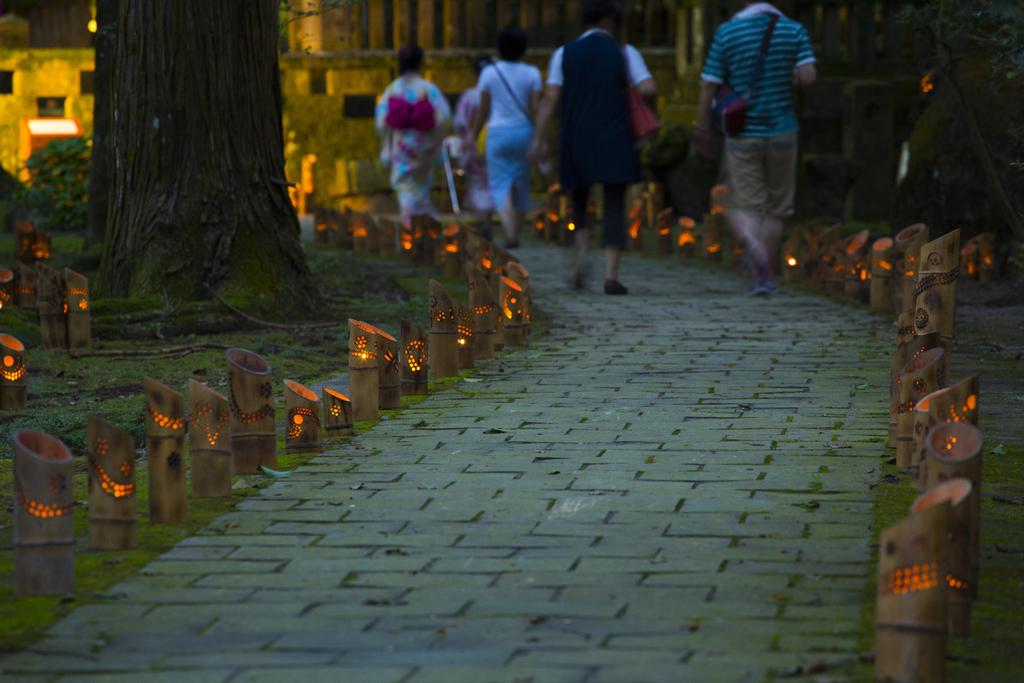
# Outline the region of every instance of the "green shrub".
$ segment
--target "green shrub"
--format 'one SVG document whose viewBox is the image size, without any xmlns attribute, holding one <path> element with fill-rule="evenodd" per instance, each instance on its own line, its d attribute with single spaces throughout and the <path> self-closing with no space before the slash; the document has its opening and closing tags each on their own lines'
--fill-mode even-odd
<svg viewBox="0 0 1024 683">
<path fill-rule="evenodd" d="M 84 230 L 87 226 L 87 204 L 91 157 L 91 141 L 83 136 L 64 140 L 54 141 L 31 155 L 26 164 L 30 177 L 30 182 L 16 194 L 16 200 L 29 214 L 34 225 L 45 230 L 63 232 Z"/>
</svg>

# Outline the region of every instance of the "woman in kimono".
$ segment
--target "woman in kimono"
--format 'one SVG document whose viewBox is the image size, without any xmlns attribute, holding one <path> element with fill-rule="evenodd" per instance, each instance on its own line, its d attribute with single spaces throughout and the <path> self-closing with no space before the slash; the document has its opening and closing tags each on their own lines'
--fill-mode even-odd
<svg viewBox="0 0 1024 683">
<path fill-rule="evenodd" d="M 404 46 L 398 52 L 399 77 L 387 87 L 380 99 L 376 111 L 376 128 L 381 140 L 381 162 L 390 168 L 391 185 L 398 197 L 402 220 L 408 223 L 414 215 L 436 215 L 431 198 L 435 167 L 439 160 L 442 145 L 451 123 L 451 112 L 447 100 L 437 87 L 419 75 L 423 60 L 423 50 L 417 46 Z"/>
</svg>

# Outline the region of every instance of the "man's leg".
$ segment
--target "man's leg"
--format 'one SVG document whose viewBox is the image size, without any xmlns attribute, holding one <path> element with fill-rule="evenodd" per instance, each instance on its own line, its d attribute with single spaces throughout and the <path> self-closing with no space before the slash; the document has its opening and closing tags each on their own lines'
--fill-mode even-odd
<svg viewBox="0 0 1024 683">
<path fill-rule="evenodd" d="M 734 237 L 743 244 L 747 255 L 745 260 L 756 288 L 763 276 L 765 266 L 770 256 L 762 237 L 763 211 L 767 196 L 765 184 L 765 167 L 762 141 L 755 139 L 729 139 L 726 144 L 725 164 L 728 170 L 727 219 Z"/>
<path fill-rule="evenodd" d="M 590 187 L 586 186 L 572 189 L 572 215 L 571 219 L 575 225 L 574 237 L 575 241 L 575 257 L 573 283 L 578 288 L 582 287 L 590 238 L 590 229 L 587 212 Z"/>
<path fill-rule="evenodd" d="M 606 283 L 618 283 L 622 249 L 625 245 L 626 224 L 625 203 L 626 185 L 604 185 L 604 222 L 603 243 L 605 254 L 605 277 Z"/>
</svg>

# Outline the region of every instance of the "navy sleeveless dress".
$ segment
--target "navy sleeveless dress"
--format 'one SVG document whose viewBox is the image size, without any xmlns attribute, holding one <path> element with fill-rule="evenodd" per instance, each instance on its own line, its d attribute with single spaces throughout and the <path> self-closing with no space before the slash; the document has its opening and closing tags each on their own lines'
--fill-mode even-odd
<svg viewBox="0 0 1024 683">
<path fill-rule="evenodd" d="M 563 80 L 561 126 L 560 181 L 565 190 L 588 187 L 594 184 L 621 185 L 640 182 L 642 178 L 639 157 L 634 144 L 627 95 L 629 81 L 625 58 L 620 44 L 610 35 L 600 30 L 565 46 L 563 54 Z"/>
</svg>

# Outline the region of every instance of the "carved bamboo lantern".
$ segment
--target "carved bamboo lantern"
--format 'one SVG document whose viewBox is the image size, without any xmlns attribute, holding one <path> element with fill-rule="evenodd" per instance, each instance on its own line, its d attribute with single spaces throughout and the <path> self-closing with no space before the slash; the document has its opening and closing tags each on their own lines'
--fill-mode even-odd
<svg viewBox="0 0 1024 683">
<path fill-rule="evenodd" d="M 940 340 L 938 334 L 932 334 L 919 337 L 914 334 L 913 325 L 906 314 L 900 314 L 897 324 L 897 345 L 891 359 L 890 378 L 890 425 L 888 445 L 891 449 L 896 447 L 896 437 L 900 403 L 900 373 L 904 366 L 912 360 L 918 357 L 927 350 L 940 347 Z"/>
<path fill-rule="evenodd" d="M 272 369 L 269 363 L 256 353 L 237 348 L 226 351 L 229 389 L 228 397 L 231 413 L 231 449 L 233 456 L 233 470 L 237 473 L 257 473 L 261 465 L 271 468 L 276 468 L 276 436 L 275 413 L 272 403 L 273 396 Z"/>
<path fill-rule="evenodd" d="M 941 682 L 943 678 L 947 624 L 945 545 L 950 509 L 948 500 L 925 508 L 882 531 L 876 592 L 875 677 L 880 680 L 908 683 Z"/>
<path fill-rule="evenodd" d="M 351 230 L 352 240 L 352 250 L 354 253 L 365 254 L 371 253 L 370 236 L 370 228 L 368 219 L 368 215 L 362 212 L 355 212 L 351 215 L 349 225 Z"/>
<path fill-rule="evenodd" d="M 322 402 L 324 410 L 324 424 L 329 436 L 346 436 L 354 434 L 351 402 L 348 397 L 332 389 L 324 388 L 322 394 Z"/>
<path fill-rule="evenodd" d="M 480 361 L 493 359 L 495 350 L 494 348 L 498 315 L 495 299 L 493 291 L 478 268 L 472 265 L 467 274 L 470 306 L 473 316 L 474 342 L 474 359 Z"/>
<path fill-rule="evenodd" d="M 15 264 L 15 295 L 14 299 L 16 307 L 29 309 L 37 307 L 38 293 L 38 276 L 34 266 L 19 262 Z"/>
<path fill-rule="evenodd" d="M 402 223 L 399 228 L 399 235 L 398 239 L 399 255 L 402 260 L 408 262 L 414 262 L 415 258 L 415 232 L 413 226 L 409 223 Z"/>
<path fill-rule="evenodd" d="M 717 262 L 722 260 L 723 250 L 723 242 L 725 233 L 724 226 L 724 218 L 725 216 L 724 211 L 721 213 L 709 213 L 705 217 L 702 233 L 701 247 L 704 260 Z"/>
<path fill-rule="evenodd" d="M 20 430 L 13 434 L 14 535 L 15 592 L 19 597 L 30 596 L 61 595 L 71 592 L 73 587 L 73 555 L 75 543 L 73 517 L 73 462 L 70 450 L 58 439 L 38 431 Z"/>
<path fill-rule="evenodd" d="M 457 277 L 461 274 L 462 264 L 462 243 L 461 236 L 462 232 L 458 224 L 452 223 L 444 228 L 441 246 L 441 262 L 444 276 L 451 278 Z"/>
<path fill-rule="evenodd" d="M 57 271 L 42 263 L 36 264 L 38 280 L 38 303 L 43 349 L 66 349 L 68 344 L 67 333 L 67 304 L 63 279 Z"/>
<path fill-rule="evenodd" d="M 968 479 L 956 478 L 935 485 L 915 500 L 910 512 L 919 513 L 933 506 L 948 503 L 950 507 L 943 546 L 947 600 L 947 613 L 948 635 L 954 637 L 967 637 L 970 629 L 971 601 L 970 582 L 972 556 L 971 517 L 970 503 L 973 485 Z"/>
<path fill-rule="evenodd" d="M 892 255 L 893 251 L 894 241 L 891 237 L 884 237 L 875 241 L 871 249 L 871 273 L 869 299 L 869 305 L 872 310 L 889 313 L 893 307 L 892 281 L 894 272 Z"/>
<path fill-rule="evenodd" d="M 675 239 L 677 251 L 682 256 L 687 257 L 691 257 L 696 254 L 697 246 L 697 228 L 695 220 L 688 216 L 683 216 L 678 219 L 677 224 L 677 235 Z"/>
<path fill-rule="evenodd" d="M 401 344 L 400 363 L 401 391 L 402 395 L 426 395 L 428 391 L 429 360 L 428 355 L 428 339 L 420 328 L 406 319 L 401 319 Z"/>
<path fill-rule="evenodd" d="M 349 384 L 349 394 L 351 398 L 354 419 L 358 421 L 376 421 L 379 416 L 379 349 L 378 336 L 374 327 L 362 321 L 350 319 L 348 327 L 349 333 L 348 352 Z"/>
<path fill-rule="evenodd" d="M 933 427 L 942 423 L 950 424 L 964 422 L 977 426 L 979 414 L 979 405 L 980 383 L 979 378 L 975 375 L 950 386 L 931 393 L 919 400 L 914 409 L 914 441 L 911 468 L 917 488 L 922 489 L 927 478 L 927 450 L 926 437 Z"/>
<path fill-rule="evenodd" d="M 782 245 L 781 254 L 781 270 L 785 283 L 791 283 L 798 282 L 801 278 L 801 272 L 803 265 L 802 261 L 801 246 L 803 241 L 800 231 L 794 230 Z"/>
<path fill-rule="evenodd" d="M 68 348 L 74 350 L 87 349 L 91 347 L 91 328 L 90 299 L 88 281 L 86 277 L 70 269 L 65 269 L 64 278 L 67 300 L 67 332 Z"/>
<path fill-rule="evenodd" d="M 642 196 L 634 201 L 630 207 L 628 214 L 628 226 L 627 233 L 629 250 L 642 251 L 643 244 L 642 237 L 642 230 L 645 212 L 645 198 Z"/>
<path fill-rule="evenodd" d="M 982 452 L 983 440 L 981 432 L 968 422 L 938 424 L 926 435 L 926 445 L 928 454 L 925 491 L 943 482 L 959 478 L 966 479 L 972 483 L 972 489 L 968 503 L 971 560 L 969 573 L 965 589 L 973 599 L 977 597 L 980 562 L 980 535 L 982 472 Z"/>
<path fill-rule="evenodd" d="M 808 253 L 812 255 L 811 271 L 813 282 L 819 286 L 827 287 L 835 262 L 835 249 L 841 238 L 841 225 L 834 224 L 819 231 L 815 230 L 809 234 L 809 244 Z"/>
<path fill-rule="evenodd" d="M 25 358 L 25 345 L 12 335 L 0 333 L 0 410 L 23 410 L 27 403 L 27 368 Z"/>
<path fill-rule="evenodd" d="M 321 451 L 321 428 L 319 399 L 315 393 L 298 382 L 291 380 L 285 380 L 285 402 L 287 419 L 286 436 L 285 443 L 287 452 Z"/>
<path fill-rule="evenodd" d="M 914 291 L 915 301 L 915 328 L 918 336 L 938 331 L 947 355 L 947 362 L 952 349 L 952 341 L 955 329 L 956 299 L 956 285 L 959 274 L 959 228 L 923 246 L 920 252 L 917 286 Z"/>
<path fill-rule="evenodd" d="M 543 239 L 545 235 L 545 229 L 547 221 L 545 215 L 545 210 L 541 210 L 536 212 L 533 216 L 531 222 L 533 226 L 535 236 L 539 239 Z"/>
<path fill-rule="evenodd" d="M 505 269 L 507 277 L 517 284 L 522 290 L 522 299 L 524 311 L 524 317 L 526 328 L 526 337 L 530 336 L 532 329 L 532 300 L 530 284 L 529 273 L 525 266 L 519 261 L 509 261 L 506 265 Z"/>
<path fill-rule="evenodd" d="M 977 244 L 978 254 L 978 280 L 983 283 L 990 282 L 994 279 L 996 273 L 995 252 L 995 235 L 989 231 L 978 235 L 972 239 Z"/>
<path fill-rule="evenodd" d="M 917 285 L 918 259 L 921 248 L 929 239 L 929 229 L 924 223 L 912 225 L 900 231 L 896 236 L 894 242 L 894 262 L 900 270 L 901 274 L 897 292 L 897 306 L 896 311 L 908 313 L 913 319 L 914 314 L 915 298 L 914 291 Z"/>
<path fill-rule="evenodd" d="M 475 367 L 474 357 L 475 349 L 475 335 L 473 314 L 469 307 L 458 302 L 456 306 L 457 326 L 457 338 L 459 366 L 460 370 L 471 369 Z"/>
<path fill-rule="evenodd" d="M 972 241 L 968 241 L 960 250 L 960 261 L 962 274 L 968 279 L 975 280 L 979 280 L 979 262 L 978 247 L 976 243 Z"/>
<path fill-rule="evenodd" d="M 945 351 L 940 347 L 927 350 L 908 362 L 901 370 L 897 379 L 899 394 L 897 409 L 896 452 L 896 464 L 901 469 L 907 469 L 912 465 L 914 445 L 914 409 L 920 399 L 945 386 Z"/>
<path fill-rule="evenodd" d="M 151 523 L 175 523 L 184 521 L 187 512 L 184 449 L 185 426 L 183 401 L 181 394 L 150 378 L 145 378 L 144 385 L 146 404 L 146 448 L 149 478 L 149 509 Z"/>
<path fill-rule="evenodd" d="M 19 221 L 15 227 L 15 257 L 16 261 L 28 264 L 52 259 L 52 238 L 47 232 L 34 228 L 26 222 Z"/>
<path fill-rule="evenodd" d="M 452 299 L 443 286 L 435 280 L 429 282 L 430 302 L 430 316 L 431 322 L 429 348 L 429 375 L 431 380 L 437 380 L 457 376 L 459 371 L 456 309 Z"/>
<path fill-rule="evenodd" d="M 665 255 L 669 255 L 673 253 L 674 246 L 673 239 L 673 209 L 670 207 L 659 211 L 656 215 L 653 224 L 657 233 L 658 239 L 658 253 Z"/>
<path fill-rule="evenodd" d="M 869 272 L 867 262 L 867 253 L 869 242 L 869 234 L 866 229 L 853 235 L 846 241 L 842 255 L 842 261 L 844 268 L 844 291 L 845 295 L 858 301 L 865 299 L 867 295 Z"/>
<path fill-rule="evenodd" d="M 549 186 L 547 192 L 547 197 L 546 206 L 544 214 L 545 221 L 544 228 L 544 238 L 548 241 L 557 241 L 562 231 L 562 223 L 564 215 L 561 213 L 562 203 L 562 197 L 560 185 L 556 183 Z"/>
<path fill-rule="evenodd" d="M 112 425 L 97 414 L 88 414 L 86 431 L 89 471 L 89 519 L 90 547 L 94 550 L 117 550 L 134 548 L 138 545 L 137 532 L 138 525 L 136 476 L 135 469 L 135 443 L 132 435 Z"/>
<path fill-rule="evenodd" d="M 231 416 L 228 399 L 201 382 L 190 380 L 188 390 L 189 417 L 188 424 L 188 435 L 190 447 L 192 495 L 196 497 L 226 497 L 231 495 L 233 464 L 232 459 L 230 425 Z"/>
<path fill-rule="evenodd" d="M 511 346 L 517 346 L 525 343 L 527 334 L 526 303 L 525 290 L 510 278 L 502 276 L 500 280 L 499 301 L 499 308 L 502 318 L 505 343 Z"/>
<path fill-rule="evenodd" d="M 0 310 L 14 305 L 15 295 L 15 275 L 13 270 L 4 267 L 0 267 Z"/>
<path fill-rule="evenodd" d="M 398 340 L 387 332 L 378 327 L 372 326 L 377 335 L 378 353 L 378 384 L 379 408 L 387 410 L 399 409 L 401 405 L 400 367 L 399 362 L 400 351 Z"/>
</svg>

